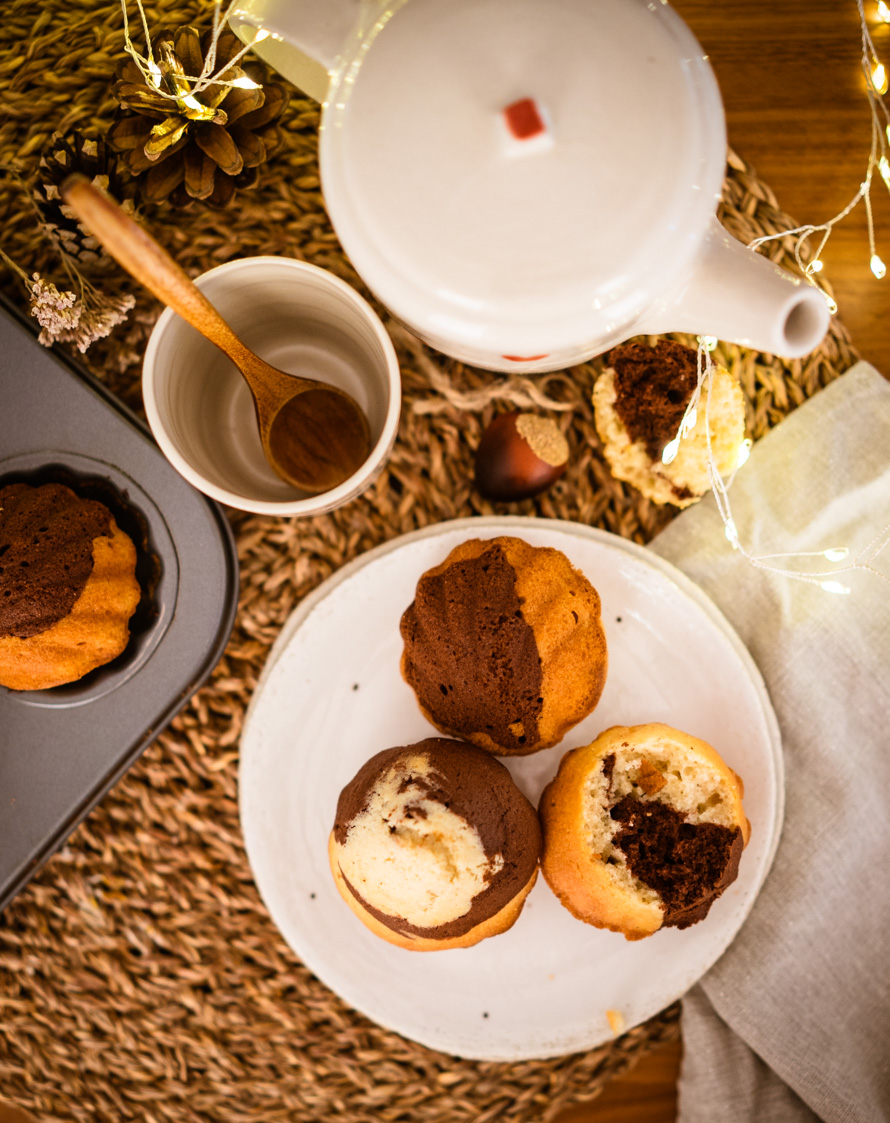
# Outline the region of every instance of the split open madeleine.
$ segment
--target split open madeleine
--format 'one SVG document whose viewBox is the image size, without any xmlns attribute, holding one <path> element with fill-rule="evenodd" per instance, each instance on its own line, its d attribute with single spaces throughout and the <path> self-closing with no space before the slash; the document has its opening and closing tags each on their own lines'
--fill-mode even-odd
<svg viewBox="0 0 890 1123">
<path fill-rule="evenodd" d="M 617 726 L 606 730 L 589 745 L 572 750 L 563 757 L 556 775 L 541 795 L 539 809 L 544 835 L 542 874 L 563 905 L 577 918 L 597 927 L 623 933 L 629 941 L 646 937 L 664 927 L 687 928 L 706 917 L 712 904 L 735 879 L 751 831 L 742 806 L 743 783 L 709 743 L 664 724 L 653 723 L 631 727 Z"/>
</svg>

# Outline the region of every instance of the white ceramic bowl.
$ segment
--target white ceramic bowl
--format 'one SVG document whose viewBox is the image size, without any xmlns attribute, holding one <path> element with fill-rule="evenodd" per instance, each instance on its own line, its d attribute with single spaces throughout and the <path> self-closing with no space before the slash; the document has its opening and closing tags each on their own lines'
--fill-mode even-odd
<svg viewBox="0 0 890 1123">
<path fill-rule="evenodd" d="M 284 516 L 310 516 L 342 506 L 369 486 L 384 465 L 395 438 L 400 411 L 401 387 L 398 362 L 391 340 L 371 306 L 348 284 L 321 268 L 289 258 L 262 256 L 231 261 L 202 274 L 195 282 L 246 345 L 276 368 L 336 385 L 352 395 L 368 417 L 372 443 L 371 453 L 360 469 L 338 487 L 313 497 L 280 479 L 268 463 L 261 446 L 252 398 L 246 382 L 228 358 L 169 308 L 162 313 L 150 336 L 143 364 L 143 394 L 149 425 L 164 454 L 185 478 L 208 496 L 243 511 Z"/>
</svg>

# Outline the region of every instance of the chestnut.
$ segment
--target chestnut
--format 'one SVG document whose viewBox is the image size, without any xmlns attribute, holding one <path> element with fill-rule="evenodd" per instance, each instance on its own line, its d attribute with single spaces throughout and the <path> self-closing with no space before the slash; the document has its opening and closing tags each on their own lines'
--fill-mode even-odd
<svg viewBox="0 0 890 1123">
<path fill-rule="evenodd" d="M 531 497 L 544 491 L 563 475 L 568 461 L 569 447 L 565 437 L 553 419 L 515 411 L 496 416 L 481 437 L 475 457 L 475 483 L 480 495 L 492 500 L 514 501 Z"/>
</svg>

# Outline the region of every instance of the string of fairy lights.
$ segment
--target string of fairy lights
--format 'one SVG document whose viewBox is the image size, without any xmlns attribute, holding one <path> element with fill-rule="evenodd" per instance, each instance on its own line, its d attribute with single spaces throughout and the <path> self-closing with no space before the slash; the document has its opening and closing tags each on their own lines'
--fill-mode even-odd
<svg viewBox="0 0 890 1123">
<path fill-rule="evenodd" d="M 143 0 L 135 0 L 146 43 L 146 53 L 142 54 L 132 42 L 126 0 L 120 0 L 123 15 L 125 50 L 139 70 L 148 86 L 163 98 L 175 102 L 180 111 L 197 120 L 214 115 L 214 110 L 202 104 L 196 96 L 211 85 L 233 88 L 256 89 L 261 86 L 236 66 L 254 45 L 271 34 L 267 31 L 259 31 L 250 44 L 245 46 L 216 72 L 217 50 L 220 36 L 227 25 L 229 12 L 235 3 L 231 0 L 223 11 L 223 0 L 214 0 L 210 42 L 205 55 L 202 72 L 198 75 L 165 72 L 154 58 L 151 38 Z"/>
<path fill-rule="evenodd" d="M 815 551 L 770 553 L 757 555 L 748 551 L 742 542 L 732 514 L 729 492 L 736 474 L 749 457 L 752 443 L 748 438 L 742 443 L 737 461 L 730 476 L 725 480 L 718 470 L 712 448 L 709 409 L 714 367 L 711 354 L 718 342 L 714 337 L 699 337 L 697 383 L 678 428 L 677 437 L 665 447 L 662 457 L 663 463 L 669 463 L 676 457 L 681 440 L 696 426 L 702 395 L 704 400 L 709 479 L 727 539 L 733 548 L 753 566 L 781 576 L 816 585 L 829 593 L 850 594 L 851 588 L 839 579 L 843 574 L 858 570 L 867 571 L 888 582 L 890 578 L 874 566 L 877 557 L 890 542 L 890 524 L 884 528 L 853 557 L 848 547 L 838 545 Z M 775 564 L 780 561 L 790 562 L 818 558 L 833 564 L 830 570 L 803 570 Z"/>
<path fill-rule="evenodd" d="M 729 491 L 736 474 L 750 456 L 751 440 L 743 441 L 737 463 L 728 479 L 724 480 L 717 468 L 711 445 L 709 405 L 714 368 L 711 354 L 717 345 L 716 338 L 703 336 L 699 338 L 697 384 L 679 425 L 676 438 L 664 448 L 662 459 L 667 465 L 676 457 L 681 442 L 695 426 L 703 392 L 705 400 L 705 430 L 707 441 L 709 478 L 727 540 L 751 565 L 791 579 L 813 584 L 830 593 L 849 594 L 852 590 L 839 577 L 854 570 L 867 571 L 888 582 L 890 578 L 872 564 L 890 542 L 890 525 L 886 526 L 853 557 L 847 546 L 833 546 L 817 551 L 753 554 L 742 543 L 731 509 Z M 856 0 L 860 19 L 862 46 L 861 63 L 872 120 L 871 145 L 866 174 L 855 195 L 842 211 L 825 224 L 804 226 L 756 239 L 748 244 L 753 250 L 772 240 L 795 236 L 794 251 L 797 264 L 807 281 L 820 289 L 832 313 L 837 311 L 836 301 L 815 280 L 823 267 L 821 255 L 834 227 L 862 201 L 866 213 L 871 271 L 879 281 L 886 276 L 887 268 L 876 249 L 871 194 L 874 179 L 878 175 L 890 192 L 890 117 L 883 99 L 890 83 L 885 65 L 880 61 L 869 28 L 863 0 Z M 816 570 L 796 569 L 775 562 L 798 562 L 817 558 L 831 563 L 833 568 Z M 884 0 L 878 0 L 874 13 L 879 23 L 890 25 L 890 5 Z M 814 254 L 804 263 L 804 249 L 810 238 L 817 234 L 821 236 Z"/>
<path fill-rule="evenodd" d="M 820 288 L 832 314 L 837 312 L 837 303 L 816 281 L 816 275 L 823 270 L 822 253 L 835 226 L 849 215 L 861 202 L 865 207 L 871 270 L 877 279 L 884 279 L 888 268 L 877 252 L 875 237 L 871 193 L 875 177 L 879 177 L 890 192 L 890 115 L 883 99 L 890 83 L 887 69 L 878 56 L 869 27 L 863 0 L 856 0 L 860 20 L 862 53 L 861 64 L 872 119 L 871 144 L 865 177 L 850 202 L 833 219 L 818 225 L 808 225 L 758 238 L 749 243 L 750 248 L 756 249 L 765 243 L 790 236 L 796 236 L 794 251 L 798 267 L 810 283 Z M 878 23 L 890 25 L 890 5 L 884 0 L 878 0 L 874 13 Z M 804 247 L 814 235 L 821 235 L 815 250 L 807 264 L 802 260 Z"/>
</svg>

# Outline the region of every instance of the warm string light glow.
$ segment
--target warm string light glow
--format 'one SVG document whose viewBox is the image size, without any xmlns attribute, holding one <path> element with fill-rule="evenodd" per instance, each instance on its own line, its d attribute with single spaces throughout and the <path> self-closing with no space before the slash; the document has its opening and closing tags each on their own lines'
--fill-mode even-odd
<svg viewBox="0 0 890 1123">
<path fill-rule="evenodd" d="M 818 585 L 824 591 L 840 595 L 850 594 L 851 588 L 838 579 L 839 575 L 856 570 L 868 571 L 889 582 L 890 578 L 871 564 L 890 542 L 890 526 L 886 527 L 852 560 L 848 547 L 837 546 L 818 551 L 753 555 L 743 546 L 731 511 L 729 490 L 737 472 L 749 458 L 752 441 L 745 440 L 736 465 L 728 481 L 722 479 L 712 452 L 708 407 L 713 376 L 712 352 L 717 342 L 710 337 L 699 337 L 697 385 L 678 428 L 677 436 L 664 449 L 662 461 L 669 464 L 676 456 L 681 442 L 694 425 L 703 390 L 705 395 L 705 429 L 707 445 L 709 478 L 728 542 L 753 566 L 796 580 Z M 879 281 L 886 276 L 887 268 L 876 249 L 870 192 L 876 172 L 890 192 L 890 118 L 882 97 L 888 90 L 888 71 L 878 57 L 869 29 L 862 0 L 857 0 L 862 38 L 862 66 L 872 118 L 872 141 L 866 174 L 855 196 L 839 214 L 825 224 L 802 226 L 790 231 L 761 237 L 750 243 L 751 248 L 791 235 L 797 235 L 794 251 L 797 264 L 808 281 L 822 292 L 831 313 L 837 313 L 837 303 L 813 278 L 823 270 L 821 254 L 835 225 L 842 220 L 862 201 L 865 205 L 868 233 L 871 271 Z M 771 563 L 784 559 L 798 561 L 812 558 L 822 558 L 837 568 L 818 572 L 789 568 Z M 816 233 L 822 235 L 810 261 L 804 265 L 802 258 L 803 248 Z M 890 5 L 884 0 L 877 0 L 876 15 L 879 22 L 890 25 Z"/>
<path fill-rule="evenodd" d="M 798 266 L 810 282 L 822 291 L 831 313 L 837 313 L 837 304 L 813 278 L 823 267 L 820 256 L 835 225 L 846 217 L 861 201 L 865 205 L 871 270 L 878 280 L 886 276 L 886 266 L 876 250 L 871 200 L 874 172 L 878 173 L 890 192 L 890 161 L 887 156 L 890 145 L 890 117 L 882 97 L 888 91 L 888 71 L 878 57 L 868 26 L 863 0 L 856 0 L 860 19 L 862 50 L 861 64 L 872 117 L 872 140 L 866 175 L 853 199 L 839 214 L 824 224 L 802 226 L 786 232 L 764 236 L 749 243 L 751 248 L 756 248 L 765 243 L 791 235 L 797 235 L 794 251 Z M 821 238 L 810 262 L 805 265 L 802 260 L 802 250 L 812 236 L 821 233 Z M 878 0 L 875 11 L 879 23 L 890 24 L 890 5 L 884 0 Z"/>
<path fill-rule="evenodd" d="M 742 544 L 731 510 L 729 491 L 737 472 L 748 460 L 752 445 L 750 438 L 742 442 L 736 464 L 729 478 L 725 481 L 719 472 L 712 449 L 709 408 L 714 369 L 711 354 L 717 343 L 712 337 L 699 337 L 697 364 L 697 383 L 678 428 L 677 435 L 663 450 L 662 460 L 666 465 L 676 457 L 681 442 L 694 426 L 704 392 L 704 410 L 709 479 L 728 541 L 751 565 L 785 577 L 817 585 L 826 592 L 841 595 L 849 594 L 852 590 L 837 579 L 839 575 L 856 570 L 868 571 L 889 582 L 890 578 L 871 565 L 880 553 L 890 542 L 890 526 L 885 527 L 852 561 L 846 546 L 835 546 L 817 551 L 794 552 L 753 555 Z M 797 560 L 820 557 L 838 567 L 831 570 L 816 573 L 769 564 L 782 559 Z"/>
<path fill-rule="evenodd" d="M 143 0 L 136 0 L 145 38 L 147 55 L 142 55 L 133 45 L 130 35 L 126 0 L 121 0 L 124 25 L 125 49 L 141 72 L 147 84 L 159 95 L 177 104 L 182 109 L 191 111 L 190 116 L 214 113 L 200 103 L 195 95 L 212 85 L 234 88 L 258 89 L 261 85 L 239 70 L 237 64 L 255 44 L 270 36 L 268 30 L 258 30 L 252 42 L 240 50 L 218 73 L 214 73 L 219 38 L 226 24 L 234 0 L 230 0 L 225 12 L 221 11 L 223 0 L 214 0 L 211 40 L 200 76 L 178 76 L 177 85 L 182 84 L 183 88 L 174 92 L 164 89 L 162 71 L 153 57 L 151 41 Z M 234 69 L 236 76 L 225 80 L 219 76 Z"/>
</svg>

